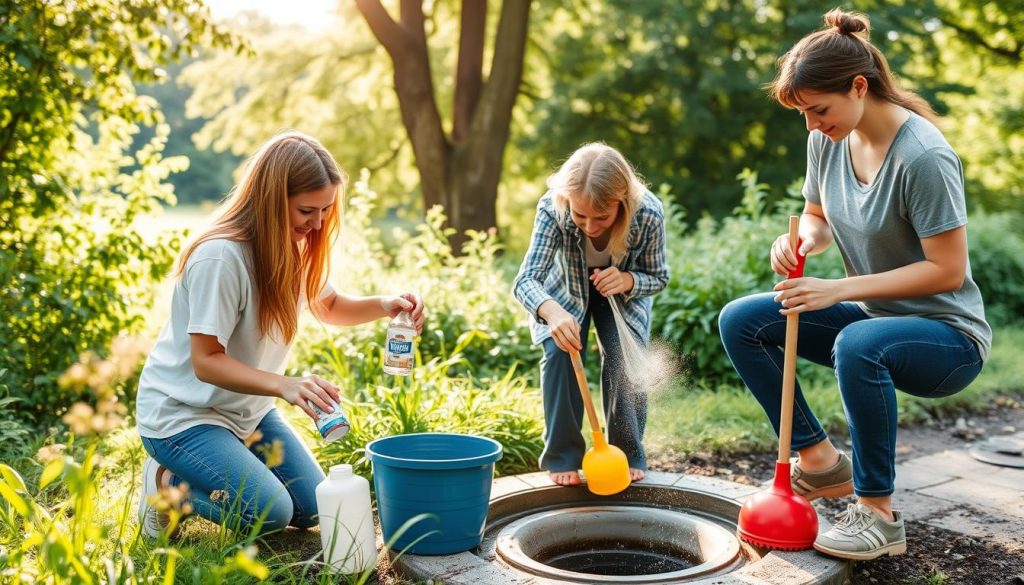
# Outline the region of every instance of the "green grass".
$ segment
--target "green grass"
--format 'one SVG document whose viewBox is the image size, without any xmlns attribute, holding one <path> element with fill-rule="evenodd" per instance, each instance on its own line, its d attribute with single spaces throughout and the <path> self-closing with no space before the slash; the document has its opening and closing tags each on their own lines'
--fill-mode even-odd
<svg viewBox="0 0 1024 585">
<path fill-rule="evenodd" d="M 653 395 L 650 400 L 647 448 L 650 452 L 668 451 L 682 453 L 703 451 L 723 454 L 753 451 L 769 451 L 775 448 L 776 439 L 760 406 L 743 386 L 739 383 L 715 388 L 681 384 Z M 992 353 L 981 374 L 967 389 L 953 396 L 940 399 L 922 399 L 900 392 L 898 396 L 901 424 L 917 423 L 958 412 L 978 410 L 988 406 L 998 395 L 1018 395 L 1024 392 L 1024 378 L 1019 374 L 1024 368 L 1024 360 L 1017 349 L 1024 344 L 1024 327 L 1004 327 L 996 331 Z M 846 434 L 845 418 L 837 387 L 829 369 L 801 363 L 801 373 L 811 373 L 800 378 L 807 400 L 828 432 Z"/>
</svg>

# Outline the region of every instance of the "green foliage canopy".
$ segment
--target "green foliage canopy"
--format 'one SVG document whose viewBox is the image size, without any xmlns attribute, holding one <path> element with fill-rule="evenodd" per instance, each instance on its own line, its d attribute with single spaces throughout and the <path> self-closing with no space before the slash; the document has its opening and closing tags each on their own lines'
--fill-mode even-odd
<svg viewBox="0 0 1024 585">
<path fill-rule="evenodd" d="M 87 348 L 102 352 L 114 336 L 140 327 L 151 292 L 150 283 L 164 274 L 170 265 L 172 239 L 149 239 L 132 227 L 137 216 L 154 211 L 157 201 L 173 201 L 173 191 L 163 181 L 170 172 L 184 170 L 187 160 L 161 158 L 167 131 L 152 100 L 136 96 L 132 80 L 155 81 L 163 75 L 162 64 L 192 52 L 202 43 L 229 46 L 234 38 L 208 23 L 208 12 L 198 0 L 140 0 L 128 3 L 111 0 L 85 0 L 73 3 L 37 1 L 0 5 L 0 312 L 6 317 L 0 324 L 0 370 L 8 369 L 8 385 L 27 400 L 26 413 L 41 418 L 58 414 L 71 397 L 61 396 L 55 380 Z M 154 138 L 131 156 L 124 156 L 140 123 L 158 124 Z"/>
<path fill-rule="evenodd" d="M 536 104 L 534 129 L 521 137 L 522 147 L 543 161 L 562 160 L 582 142 L 601 140 L 621 149 L 652 185 L 668 184 L 676 197 L 689 211 L 709 211 L 718 218 L 728 213 L 740 198 L 733 179 L 745 168 L 758 169 L 763 180 L 774 187 L 774 198 L 782 198 L 782 187 L 804 173 L 806 130 L 798 114 L 770 101 L 761 87 L 775 76 L 775 60 L 803 35 L 820 27 L 823 13 L 833 6 L 809 1 L 767 3 L 750 0 L 715 2 L 684 0 L 673 2 L 629 2 L 577 3 L 549 27 L 548 39 L 540 42 L 549 46 L 551 85 Z M 876 30 L 874 37 L 897 69 L 911 52 L 931 53 L 930 36 L 922 36 L 921 13 L 917 7 L 887 6 L 872 2 L 857 7 L 869 12 Z"/>
</svg>

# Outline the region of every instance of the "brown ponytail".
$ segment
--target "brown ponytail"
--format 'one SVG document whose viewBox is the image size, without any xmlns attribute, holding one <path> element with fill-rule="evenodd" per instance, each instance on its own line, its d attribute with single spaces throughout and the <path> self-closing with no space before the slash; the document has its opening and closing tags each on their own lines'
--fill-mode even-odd
<svg viewBox="0 0 1024 585">
<path fill-rule="evenodd" d="M 822 93 L 846 93 L 851 89 L 854 78 L 861 74 L 868 82 L 868 91 L 879 98 L 910 110 L 933 122 L 938 118 L 928 102 L 915 93 L 901 88 L 891 71 L 885 57 L 870 41 L 870 21 L 863 13 L 848 12 L 835 8 L 824 15 L 826 28 L 807 35 L 778 60 L 778 76 L 767 87 L 770 96 L 785 107 L 793 108 L 802 103 L 796 95 L 802 90 L 810 90 Z"/>
</svg>

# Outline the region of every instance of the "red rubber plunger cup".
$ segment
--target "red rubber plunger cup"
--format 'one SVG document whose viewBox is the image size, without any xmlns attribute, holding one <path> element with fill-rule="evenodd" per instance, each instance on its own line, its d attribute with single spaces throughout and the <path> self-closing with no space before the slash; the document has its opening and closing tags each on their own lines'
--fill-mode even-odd
<svg viewBox="0 0 1024 585">
<path fill-rule="evenodd" d="M 794 395 L 798 321 L 798 314 L 787 315 L 779 437 L 779 447 L 773 484 L 770 489 L 751 496 L 744 503 L 739 513 L 738 532 L 742 539 L 755 545 L 778 550 L 805 550 L 812 547 L 818 532 L 818 519 L 815 510 L 805 498 L 794 493 L 790 481 L 790 451 Z M 789 233 L 791 247 L 796 251 L 799 245 L 798 228 L 799 216 L 790 216 Z M 788 274 L 789 278 L 798 278 L 802 276 L 805 257 L 798 255 L 798 266 Z"/>
</svg>

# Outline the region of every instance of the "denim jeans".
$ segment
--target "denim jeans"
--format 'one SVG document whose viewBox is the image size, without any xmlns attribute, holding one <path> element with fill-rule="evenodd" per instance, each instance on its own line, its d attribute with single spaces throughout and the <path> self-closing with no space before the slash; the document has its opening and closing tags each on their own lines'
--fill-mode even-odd
<svg viewBox="0 0 1024 585">
<path fill-rule="evenodd" d="M 600 387 L 607 420 L 608 442 L 624 450 L 631 468 L 647 470 L 647 463 L 642 440 L 646 422 L 648 396 L 626 378 L 622 364 L 623 354 L 610 302 L 591 283 L 587 311 L 581 326 L 582 360 L 586 363 L 586 344 L 591 320 L 596 328 L 602 362 Z M 543 341 L 544 355 L 541 362 L 541 385 L 545 418 L 545 447 L 540 460 L 540 467 L 554 472 L 580 469 L 586 447 L 581 431 L 584 410 L 581 395 L 569 354 L 559 349 L 552 338 Z"/>
<path fill-rule="evenodd" d="M 825 309 L 800 314 L 797 355 L 835 370 L 853 447 L 854 486 L 856 494 L 868 497 L 889 496 L 894 490 L 897 419 L 896 388 L 914 396 L 934 398 L 952 395 L 964 389 L 982 370 L 982 361 L 974 341 L 954 327 L 936 320 L 913 316 L 870 318 L 856 303 L 844 302 Z M 783 357 L 786 317 L 778 312 L 782 306 L 774 300 L 775 293 L 760 293 L 732 301 L 721 311 L 719 322 L 723 344 L 736 371 L 761 405 L 778 434 L 780 416 Z M 797 384 L 793 421 L 792 447 L 798 450 L 819 443 L 827 437 Z"/>
<path fill-rule="evenodd" d="M 199 515 L 217 523 L 225 522 L 229 527 L 247 530 L 257 529 L 261 533 L 283 530 L 288 525 L 306 529 L 318 524 L 315 488 L 326 477 L 311 452 L 276 410 L 272 409 L 256 427 L 263 437 L 250 447 L 226 428 L 208 424 L 198 425 L 164 439 L 141 438 L 146 451 L 173 474 L 169 485 L 189 484 L 190 504 Z M 269 447 L 277 439 L 283 446 L 283 463 L 272 468 L 267 467 L 264 453 L 260 446 Z"/>
</svg>

